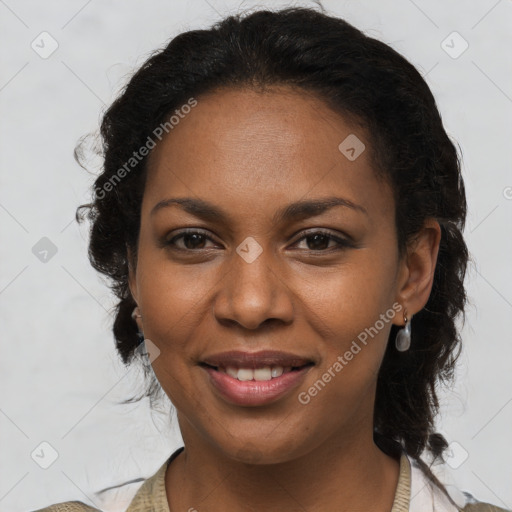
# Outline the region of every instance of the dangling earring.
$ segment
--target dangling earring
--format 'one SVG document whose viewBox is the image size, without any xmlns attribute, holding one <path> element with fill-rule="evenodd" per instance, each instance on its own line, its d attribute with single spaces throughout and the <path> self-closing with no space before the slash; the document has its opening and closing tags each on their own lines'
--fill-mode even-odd
<svg viewBox="0 0 512 512">
<path fill-rule="evenodd" d="M 132 319 L 137 323 L 138 331 L 138 335 L 139 339 L 138 344 L 137 346 L 141 345 L 144 341 L 144 335 L 142 331 L 141 331 L 136 320 L 137 318 L 141 318 L 141 316 L 140 311 L 138 306 L 136 306 L 133 311 L 131 315 Z"/>
<path fill-rule="evenodd" d="M 406 314 L 406 310 L 404 310 L 404 317 L 405 327 L 400 329 L 397 334 L 395 342 L 396 349 L 401 352 L 407 351 L 409 349 L 411 341 L 411 325 L 412 315 L 408 320 Z"/>
</svg>

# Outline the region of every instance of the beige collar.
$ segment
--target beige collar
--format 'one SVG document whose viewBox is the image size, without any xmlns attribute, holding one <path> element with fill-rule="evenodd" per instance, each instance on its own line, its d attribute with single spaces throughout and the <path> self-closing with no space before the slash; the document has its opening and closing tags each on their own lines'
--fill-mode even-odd
<svg viewBox="0 0 512 512">
<path fill-rule="evenodd" d="M 139 512 L 145 510 L 152 510 L 156 512 L 170 512 L 167 500 L 165 485 L 165 475 L 167 467 L 178 454 L 182 451 L 183 446 L 172 454 L 170 458 L 165 461 L 155 474 L 144 482 L 137 492 L 130 504 L 126 512 Z M 391 512 L 410 512 L 409 508 L 411 492 L 411 464 L 405 452 L 402 452 L 400 459 L 399 479 Z"/>
</svg>

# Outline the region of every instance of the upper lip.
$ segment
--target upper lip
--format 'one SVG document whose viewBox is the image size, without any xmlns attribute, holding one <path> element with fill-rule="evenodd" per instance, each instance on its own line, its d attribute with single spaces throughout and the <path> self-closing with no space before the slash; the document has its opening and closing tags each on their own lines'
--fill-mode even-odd
<svg viewBox="0 0 512 512">
<path fill-rule="evenodd" d="M 314 363 L 310 358 L 304 357 L 294 354 L 281 351 L 265 350 L 256 352 L 236 351 L 235 350 L 214 354 L 203 359 L 202 362 L 215 367 L 226 367 L 230 366 L 242 368 L 256 368 L 265 366 L 300 367 L 310 363 Z"/>
</svg>

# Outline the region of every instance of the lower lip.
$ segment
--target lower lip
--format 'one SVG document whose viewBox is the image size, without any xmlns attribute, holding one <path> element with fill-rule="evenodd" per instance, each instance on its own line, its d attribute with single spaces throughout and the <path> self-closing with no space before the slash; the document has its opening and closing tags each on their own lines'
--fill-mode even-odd
<svg viewBox="0 0 512 512">
<path fill-rule="evenodd" d="M 216 370 L 210 367 L 200 366 L 209 373 L 211 383 L 215 389 L 227 401 L 233 404 L 241 406 L 256 406 L 265 405 L 276 401 L 281 398 L 299 385 L 303 380 L 307 372 L 313 367 L 312 365 L 285 373 L 280 376 L 267 381 L 240 381 L 232 377 L 227 374 Z"/>
</svg>

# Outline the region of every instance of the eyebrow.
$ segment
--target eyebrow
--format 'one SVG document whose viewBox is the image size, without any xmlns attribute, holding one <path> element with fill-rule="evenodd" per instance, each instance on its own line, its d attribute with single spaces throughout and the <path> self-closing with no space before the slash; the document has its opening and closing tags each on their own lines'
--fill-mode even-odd
<svg viewBox="0 0 512 512">
<path fill-rule="evenodd" d="M 366 208 L 347 199 L 335 196 L 313 200 L 304 200 L 295 202 L 288 205 L 275 213 L 272 219 L 274 223 L 286 222 L 292 220 L 298 220 L 319 215 L 334 207 L 339 206 L 346 207 L 362 213 L 368 215 Z M 219 221 L 227 224 L 229 221 L 229 215 L 220 208 L 207 201 L 200 199 L 183 197 L 185 198 L 170 198 L 159 201 L 151 210 L 150 217 L 162 209 L 177 205 L 190 214 L 208 221 Z"/>
</svg>

